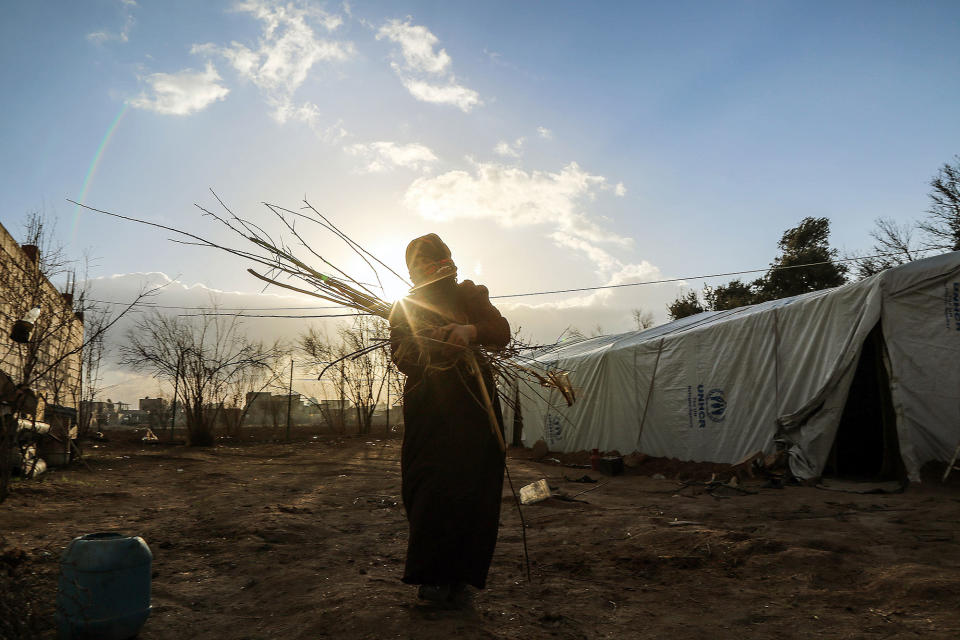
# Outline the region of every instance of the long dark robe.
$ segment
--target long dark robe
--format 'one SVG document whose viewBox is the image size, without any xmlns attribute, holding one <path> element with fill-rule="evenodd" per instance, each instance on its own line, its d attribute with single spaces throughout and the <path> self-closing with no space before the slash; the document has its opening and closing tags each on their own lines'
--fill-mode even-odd
<svg viewBox="0 0 960 640">
<path fill-rule="evenodd" d="M 449 322 L 476 325 L 476 342 L 493 349 L 505 347 L 510 338 L 509 324 L 489 301 L 487 288 L 465 281 L 459 285 L 450 279 L 417 292 L 395 305 L 391 319 L 392 359 L 407 377 L 404 390 L 404 436 L 402 448 L 402 495 L 410 527 L 404 583 L 438 585 L 464 583 L 483 589 L 497 539 L 505 458 L 492 431 L 476 377 L 462 361 L 462 350 L 417 337 Z M 503 424 L 499 401 L 488 364 L 480 363 L 502 434 Z"/>
</svg>

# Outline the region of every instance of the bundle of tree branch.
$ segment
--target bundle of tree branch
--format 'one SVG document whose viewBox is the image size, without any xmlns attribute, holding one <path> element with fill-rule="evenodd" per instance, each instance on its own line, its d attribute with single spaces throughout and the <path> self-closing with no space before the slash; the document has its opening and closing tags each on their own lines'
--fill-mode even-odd
<svg viewBox="0 0 960 640">
<path fill-rule="evenodd" d="M 410 287 L 410 282 L 347 235 L 306 200 L 299 211 L 263 202 L 285 234 L 275 238 L 261 226 L 234 213 L 217 194 L 211 191 L 223 210 L 216 212 L 198 205 L 199 209 L 245 241 L 241 247 L 227 246 L 179 229 L 118 214 L 70 201 L 91 211 L 171 231 L 179 236 L 175 242 L 218 249 L 253 262 L 261 268 L 247 268 L 248 272 L 263 282 L 340 305 L 356 311 L 389 320 L 392 305 L 380 296 L 386 292 L 381 280 L 380 268 Z M 554 345 L 536 346 L 524 343 L 515 335 L 507 349 L 492 351 L 478 347 L 464 351 L 464 358 L 478 358 L 489 363 L 497 375 L 509 383 L 526 382 L 524 394 L 539 386 L 557 389 L 569 406 L 576 397 L 566 373 L 561 370 L 540 371 L 530 356 Z M 377 285 L 366 283 L 344 271 L 307 242 L 298 227 L 298 223 L 330 233 L 347 245 L 370 269 Z M 382 341 L 359 352 L 348 354 L 346 358 L 363 356 L 368 350 L 387 346 L 389 341 Z M 323 265 L 318 269 L 308 264 L 308 260 Z M 515 402 L 516 398 L 504 397 L 507 404 Z"/>
</svg>

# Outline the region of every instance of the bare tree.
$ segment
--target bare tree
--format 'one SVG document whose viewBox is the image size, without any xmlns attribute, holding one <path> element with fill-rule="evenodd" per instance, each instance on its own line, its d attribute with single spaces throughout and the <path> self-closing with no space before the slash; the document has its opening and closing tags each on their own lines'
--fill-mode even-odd
<svg viewBox="0 0 960 640">
<path fill-rule="evenodd" d="M 0 364 L 17 388 L 34 391 L 39 398 L 32 415 L 46 412 L 47 405 L 82 405 L 84 376 L 90 375 L 97 380 L 100 374 L 84 367 L 98 368 L 104 339 L 108 330 L 149 292 L 143 291 L 121 311 L 107 312 L 95 306 L 84 289 L 87 277 L 79 287 L 75 276 L 76 262 L 68 259 L 62 245 L 57 243 L 53 227 L 41 212 L 33 212 L 26 221 L 24 241 L 19 245 L 3 231 L 3 250 L 6 254 L 0 262 L 0 315 L 4 322 L 0 335 L 5 341 L 15 320 L 23 318 L 30 309 L 35 316 L 25 340 L 4 345 Z M 17 446 L 15 434 L 2 434 L 0 448 L 0 502 L 6 497 L 8 482 L 16 452 L 11 447 Z M 66 291 L 60 292 L 51 281 L 66 278 Z M 16 420 L 6 422 L 5 428 L 16 429 Z M 60 428 L 69 429 L 68 423 Z"/>
<path fill-rule="evenodd" d="M 326 332 L 310 326 L 299 338 L 298 347 L 306 357 L 308 368 L 320 377 L 321 384 L 332 388 L 334 398 L 328 398 L 319 404 L 322 419 L 331 431 L 342 434 L 346 432 L 347 378 L 347 365 L 346 360 L 349 355 L 344 344 L 330 339 Z"/>
<path fill-rule="evenodd" d="M 267 388 L 275 384 L 281 376 L 281 372 L 277 364 L 278 360 L 285 356 L 281 351 L 275 353 L 269 368 L 256 367 L 245 370 L 241 372 L 227 384 L 222 417 L 228 435 L 235 437 L 240 436 L 240 431 L 254 404 L 247 401 L 248 393 L 260 394 Z"/>
<path fill-rule="evenodd" d="M 889 268 L 908 263 L 919 258 L 921 250 L 914 241 L 914 234 L 918 227 L 917 223 L 905 223 L 901 224 L 890 218 L 880 218 L 875 221 L 875 228 L 870 232 L 870 236 L 875 240 L 870 252 L 872 257 L 861 258 L 856 264 L 856 275 L 862 278 L 870 276 Z"/>
<path fill-rule="evenodd" d="M 654 317 L 652 311 L 646 311 L 641 308 L 634 308 L 632 311 L 632 317 L 638 331 L 642 331 L 651 328 L 655 325 Z"/>
<path fill-rule="evenodd" d="M 230 384 L 253 371 L 271 371 L 282 350 L 278 344 L 267 347 L 261 342 L 251 340 L 243 333 L 240 316 L 220 316 L 215 309 L 190 318 L 153 314 L 142 318 L 128 334 L 127 341 L 120 349 L 121 363 L 138 371 L 150 373 L 178 388 L 178 395 L 186 420 L 189 444 L 196 446 L 213 445 L 216 420 L 230 391 Z"/>
<path fill-rule="evenodd" d="M 960 155 L 957 155 L 954 164 L 945 163 L 931 180 L 930 185 L 932 190 L 928 195 L 931 203 L 927 219 L 919 224 L 919 228 L 925 233 L 928 245 L 935 246 L 949 245 L 953 251 L 960 250 Z"/>
<path fill-rule="evenodd" d="M 312 327 L 299 340 L 301 350 L 307 357 L 309 365 L 317 373 L 330 372 L 329 380 L 335 390 L 341 412 L 346 398 L 353 405 L 359 433 L 365 434 L 370 432 L 374 412 L 389 383 L 390 371 L 390 362 L 384 346 L 389 337 L 389 329 L 384 319 L 368 316 L 356 316 L 351 325 L 341 324 L 337 330 L 337 339 L 333 341 Z"/>
</svg>

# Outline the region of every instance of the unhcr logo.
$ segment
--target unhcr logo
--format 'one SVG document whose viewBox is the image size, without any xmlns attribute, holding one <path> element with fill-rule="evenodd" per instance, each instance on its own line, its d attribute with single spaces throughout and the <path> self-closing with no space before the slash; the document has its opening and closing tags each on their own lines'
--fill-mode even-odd
<svg viewBox="0 0 960 640">
<path fill-rule="evenodd" d="M 945 284 L 944 303 L 945 301 L 945 312 L 947 328 L 952 328 L 960 332 L 960 282 L 953 282 L 951 290 L 950 284 Z"/>
<path fill-rule="evenodd" d="M 706 428 L 707 420 L 718 423 L 724 421 L 727 403 L 723 389 L 715 388 L 706 391 L 704 384 L 700 384 L 695 387 L 688 385 L 688 414 L 690 427 Z"/>
<path fill-rule="evenodd" d="M 548 413 L 546 420 L 546 428 L 548 439 L 550 444 L 553 444 L 563 439 L 563 431 L 560 416 Z"/>
<path fill-rule="evenodd" d="M 723 390 L 718 388 L 714 388 L 709 391 L 706 398 L 706 412 L 708 417 L 714 422 L 718 423 L 724 421 L 727 404 Z"/>
</svg>

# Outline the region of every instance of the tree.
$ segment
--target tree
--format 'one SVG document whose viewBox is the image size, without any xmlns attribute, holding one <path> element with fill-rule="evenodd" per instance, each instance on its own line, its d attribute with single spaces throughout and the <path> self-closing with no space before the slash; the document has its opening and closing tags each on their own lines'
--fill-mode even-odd
<svg viewBox="0 0 960 640">
<path fill-rule="evenodd" d="M 347 376 L 346 371 L 348 354 L 343 344 L 331 340 L 325 332 L 311 326 L 298 338 L 298 346 L 302 354 L 306 357 L 308 368 L 318 375 L 322 384 L 331 385 L 334 398 L 327 398 L 318 404 L 322 418 L 332 432 L 343 434 L 346 432 L 346 411 L 347 397 L 346 384 Z"/>
<path fill-rule="evenodd" d="M 12 384 L 37 396 L 39 400 L 30 411 L 19 411 L 23 418 L 43 413 L 43 419 L 53 422 L 55 430 L 66 431 L 70 426 L 65 418 L 53 419 L 46 414 L 50 404 L 83 408 L 84 379 L 96 384 L 104 337 L 117 321 L 144 297 L 153 292 L 141 291 L 131 303 L 119 311 L 108 312 L 96 307 L 87 295 L 85 276 L 78 285 L 76 276 L 77 262 L 68 258 L 62 246 L 57 242 L 54 228 L 41 212 L 34 212 L 26 219 L 24 240 L 19 245 L 3 230 L 0 234 L 4 256 L 0 261 L 0 317 L 11 323 L 35 308 L 39 312 L 25 342 L 12 342 L 3 348 L 0 363 Z M 14 420 L 5 422 L 0 435 L 0 503 L 5 499 L 14 461 L 17 457 L 16 424 Z M 66 279 L 65 291 L 59 291 L 51 281 Z M 0 327 L 0 339 L 7 340 L 11 326 Z M 81 412 L 79 422 L 82 427 L 84 418 Z"/>
<path fill-rule="evenodd" d="M 390 381 L 392 363 L 389 357 L 389 350 L 382 345 L 389 339 L 389 327 L 383 319 L 368 316 L 356 316 L 351 324 L 340 324 L 337 329 L 337 339 L 333 341 L 312 327 L 300 337 L 299 344 L 301 351 L 306 355 L 310 365 L 317 373 L 330 372 L 331 382 L 336 392 L 341 411 L 345 405 L 344 400 L 349 400 L 353 405 L 359 433 L 366 434 L 371 431 L 373 414 Z"/>
<path fill-rule="evenodd" d="M 784 232 L 778 244 L 781 253 L 771 264 L 771 269 L 766 275 L 760 289 L 763 299 L 769 300 L 797 295 L 813 291 L 839 286 L 845 283 L 848 269 L 845 265 L 834 262 L 839 252 L 829 247 L 830 222 L 826 217 L 818 218 L 808 217 L 803 219 L 799 225 Z"/>
<path fill-rule="evenodd" d="M 632 317 L 636 325 L 637 331 L 642 331 L 652 327 L 655 325 L 654 317 L 652 312 L 644 310 L 640 308 L 634 308 L 632 311 Z"/>
<path fill-rule="evenodd" d="M 949 245 L 953 251 L 960 250 L 960 154 L 955 159 L 955 164 L 945 163 L 931 180 L 930 184 L 932 191 L 928 194 L 931 204 L 927 212 L 929 217 L 919 224 L 919 228 L 926 234 L 929 245 L 936 246 Z"/>
<path fill-rule="evenodd" d="M 696 291 L 691 290 L 686 293 L 679 294 L 673 303 L 667 305 L 668 314 L 672 321 L 685 317 L 702 313 L 705 309 Z"/>
<path fill-rule="evenodd" d="M 765 276 L 748 284 L 736 279 L 725 285 L 703 288 L 703 303 L 695 290 L 682 293 L 667 307 L 670 317 L 674 320 L 708 310 L 713 311 L 725 310 L 841 285 L 846 281 L 847 266 L 835 262 L 838 252 L 829 247 L 829 219 L 807 217 L 797 226 L 786 231 L 778 244 L 780 253 L 771 264 L 771 268 Z"/>
<path fill-rule="evenodd" d="M 707 309 L 713 311 L 727 310 L 754 304 L 763 300 L 762 290 L 764 281 L 759 279 L 747 285 L 738 279 L 730 281 L 727 285 L 721 285 L 714 287 L 704 287 L 703 293 Z"/>
<path fill-rule="evenodd" d="M 855 267 L 857 276 L 861 279 L 875 274 L 892 267 L 908 263 L 919 258 L 919 249 L 913 241 L 913 235 L 918 226 L 912 223 L 900 224 L 890 218 L 880 218 L 875 221 L 875 228 L 869 233 L 875 241 L 869 253 L 873 256 L 860 259 Z"/>
<path fill-rule="evenodd" d="M 189 444 L 193 446 L 213 445 L 216 420 L 231 390 L 229 385 L 253 371 L 273 372 L 284 352 L 280 345 L 265 346 L 262 342 L 251 340 L 242 331 L 241 316 L 220 316 L 215 308 L 196 317 L 167 316 L 156 312 L 141 319 L 128 333 L 126 343 L 120 349 L 121 363 L 137 371 L 150 373 L 178 389 L 178 399 L 186 420 Z"/>
</svg>

